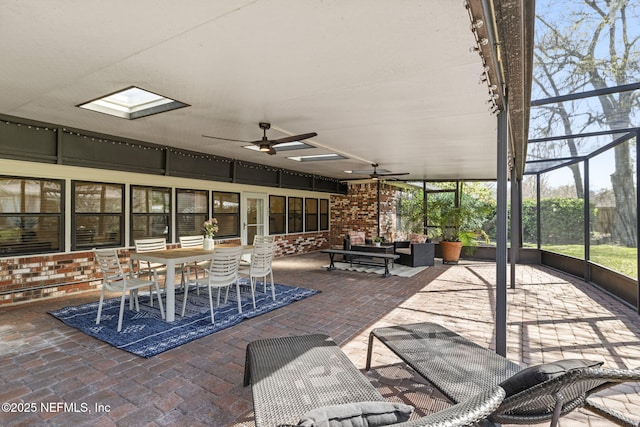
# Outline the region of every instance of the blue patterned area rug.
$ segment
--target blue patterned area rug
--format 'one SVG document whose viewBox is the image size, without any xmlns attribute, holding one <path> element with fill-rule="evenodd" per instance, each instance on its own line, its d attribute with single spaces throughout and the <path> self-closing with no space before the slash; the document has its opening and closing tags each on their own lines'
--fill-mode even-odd
<svg viewBox="0 0 640 427">
<path fill-rule="evenodd" d="M 215 324 L 211 323 L 208 289 L 201 287 L 199 296 L 193 288 L 189 292 L 185 317 L 180 316 L 183 298 L 182 291 L 176 291 L 176 320 L 170 324 L 162 320 L 156 298 L 153 307 L 149 306 L 149 295 L 140 293 L 140 312 L 129 310 L 128 297 L 126 304 L 121 333 L 117 332 L 120 298 L 105 299 L 100 324 L 95 324 L 98 306 L 98 301 L 77 306 L 66 307 L 49 313 L 63 322 L 113 346 L 142 357 L 150 357 L 237 324 L 243 321 L 277 309 L 320 292 L 316 290 L 276 284 L 276 300 L 273 301 L 270 288 L 263 294 L 263 284 L 259 282 L 256 288 L 256 310 L 253 307 L 247 285 L 242 287 L 242 314 L 238 314 L 235 286 L 229 293 L 228 301 L 224 304 L 224 290 L 220 306 L 215 308 Z M 216 295 L 214 290 L 214 305 Z"/>
</svg>

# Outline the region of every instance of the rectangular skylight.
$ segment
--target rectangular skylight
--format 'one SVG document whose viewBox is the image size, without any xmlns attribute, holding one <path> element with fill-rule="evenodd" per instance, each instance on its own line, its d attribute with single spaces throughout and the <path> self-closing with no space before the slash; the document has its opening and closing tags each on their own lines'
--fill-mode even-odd
<svg viewBox="0 0 640 427">
<path fill-rule="evenodd" d="M 78 105 L 78 107 L 114 116 L 131 120 L 176 109 L 188 106 L 189 105 L 133 86 L 88 102 L 83 104 Z"/>
<path fill-rule="evenodd" d="M 288 157 L 287 158 L 292 160 L 304 162 L 311 161 L 318 161 L 333 160 L 346 159 L 342 156 L 334 153 L 328 154 L 310 155 L 306 156 Z"/>
</svg>

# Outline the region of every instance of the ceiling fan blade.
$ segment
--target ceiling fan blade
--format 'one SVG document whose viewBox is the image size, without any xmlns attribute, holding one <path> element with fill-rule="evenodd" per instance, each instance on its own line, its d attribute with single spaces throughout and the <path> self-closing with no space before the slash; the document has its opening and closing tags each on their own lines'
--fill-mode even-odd
<svg viewBox="0 0 640 427">
<path fill-rule="evenodd" d="M 272 145 L 276 145 L 277 144 L 291 142 L 300 141 L 311 138 L 317 136 L 317 132 L 311 132 L 313 133 L 308 133 L 304 134 L 291 136 L 278 139 L 270 141 Z"/>
<path fill-rule="evenodd" d="M 205 135 L 204 134 L 200 136 L 213 139 L 216 139 L 225 141 L 238 142 L 245 143 L 249 143 L 249 141 L 239 140 L 235 139 L 218 137 L 215 136 Z"/>
<path fill-rule="evenodd" d="M 409 175 L 410 173 L 408 172 L 406 173 L 387 173 L 377 174 L 375 175 L 379 177 L 392 176 L 398 176 Z"/>
</svg>

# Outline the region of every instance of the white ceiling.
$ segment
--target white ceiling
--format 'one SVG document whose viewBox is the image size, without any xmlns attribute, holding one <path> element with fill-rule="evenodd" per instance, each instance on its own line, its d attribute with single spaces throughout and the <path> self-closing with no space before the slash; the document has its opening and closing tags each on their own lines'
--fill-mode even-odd
<svg viewBox="0 0 640 427">
<path fill-rule="evenodd" d="M 479 55 L 468 50 L 475 44 L 468 15 L 460 0 L 188 0 L 113 0 L 108 2 L 93 0 L 1 0 L 0 13 L 0 113 L 81 129 L 343 179 L 356 177 L 342 171 L 368 169 L 373 162 L 392 172 L 411 172 L 410 179 L 471 178 L 494 178 L 496 174 L 496 119 L 487 109 L 487 87 L 478 83 L 482 67 Z M 190 104 L 187 108 L 130 121 L 76 108 L 81 103 L 132 85 Z M 203 138 L 202 134 L 252 141 L 261 137 L 258 121 L 271 122 L 270 139 L 315 131 L 319 135 L 307 141 L 317 148 L 301 151 L 286 151 L 273 156 L 240 148 L 244 144 Z M 289 155 L 321 154 L 331 152 L 343 154 L 348 160 L 300 163 L 285 158 Z"/>
</svg>

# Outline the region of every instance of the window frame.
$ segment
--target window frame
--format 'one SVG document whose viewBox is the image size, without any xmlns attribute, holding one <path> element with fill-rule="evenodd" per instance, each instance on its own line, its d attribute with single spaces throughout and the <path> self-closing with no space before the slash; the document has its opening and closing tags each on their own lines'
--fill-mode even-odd
<svg viewBox="0 0 640 427">
<path fill-rule="evenodd" d="M 272 235 L 282 234 L 286 234 L 287 230 L 287 200 L 286 196 L 274 195 L 269 195 L 269 234 Z M 275 213 L 272 211 L 273 201 L 277 199 L 282 202 L 282 212 Z M 277 222 L 281 222 L 281 228 L 282 232 L 273 231 L 277 227 L 272 227 L 272 221 L 275 222 L 278 220 Z"/>
<path fill-rule="evenodd" d="M 175 191 L 176 202 L 175 207 L 175 217 L 176 239 L 178 239 L 184 235 L 180 235 L 180 219 L 183 218 L 196 217 L 204 214 L 204 219 L 200 225 L 198 234 L 203 234 L 203 225 L 202 223 L 210 218 L 211 200 L 211 191 L 207 190 L 203 190 L 183 188 L 176 188 Z M 182 213 L 178 211 L 180 200 L 180 195 L 190 193 L 203 193 L 206 198 L 206 205 L 205 212 Z M 190 234 L 186 234 L 183 236 L 195 235 L 191 233 Z"/>
<path fill-rule="evenodd" d="M 319 199 L 319 231 L 328 231 L 330 228 L 330 206 L 329 199 Z M 326 222 L 326 226 L 322 226 L 325 224 Z"/>
<path fill-rule="evenodd" d="M 130 203 L 129 210 L 130 222 L 129 226 L 130 230 L 130 245 L 134 246 L 135 240 L 145 238 L 154 238 L 165 237 L 168 243 L 171 241 L 172 231 L 172 217 L 173 213 L 171 208 L 172 204 L 173 191 L 172 187 L 151 186 L 141 185 L 135 185 L 131 184 L 129 189 L 130 197 Z M 169 195 L 167 204 L 168 208 L 168 212 L 158 213 L 146 212 L 140 213 L 134 212 L 134 192 L 136 189 L 161 190 Z M 143 216 L 154 217 L 159 217 L 164 216 L 167 220 L 167 233 L 163 236 L 149 235 L 151 236 L 136 237 L 134 231 L 134 218 Z"/>
<path fill-rule="evenodd" d="M 125 234 L 124 232 L 125 228 L 125 184 L 105 182 L 98 182 L 82 180 L 71 180 L 71 251 L 86 251 L 98 246 L 101 248 L 116 247 L 124 246 Z M 87 184 L 120 187 L 121 194 L 120 197 L 120 212 L 100 212 L 80 213 L 76 211 L 76 184 Z M 118 215 L 118 220 L 120 235 L 119 241 L 111 244 L 101 244 L 97 245 L 79 246 L 77 239 L 77 228 L 78 218 L 85 217 L 113 217 Z"/>
<path fill-rule="evenodd" d="M 301 197 L 287 197 L 287 234 L 296 233 L 300 233 L 304 232 L 304 199 Z M 299 214 L 297 210 L 292 213 L 291 206 L 291 202 L 294 202 L 299 200 L 300 206 Z M 299 220 L 296 220 L 292 215 L 299 215 Z M 299 229 L 295 228 L 298 222 L 299 221 Z"/>
<path fill-rule="evenodd" d="M 304 224 L 305 232 L 319 232 L 319 202 L 317 198 L 305 198 L 304 205 Z M 315 208 L 315 212 L 313 212 L 313 208 Z"/>
<path fill-rule="evenodd" d="M 241 199 L 241 193 L 237 192 L 223 191 L 217 191 L 213 190 L 211 196 L 211 216 L 217 218 L 219 226 L 225 221 L 220 218 L 231 217 L 236 217 L 236 227 L 235 234 L 231 234 L 223 235 L 218 233 L 213 237 L 220 238 L 240 238 L 241 227 L 240 226 L 241 220 L 242 204 Z M 238 209 L 237 213 L 220 213 L 216 212 L 215 207 L 215 194 L 232 194 L 237 196 L 237 201 Z"/>
<path fill-rule="evenodd" d="M 63 252 L 65 249 L 65 216 L 66 184 L 64 179 L 14 176 L 1 175 L 0 180 L 9 180 L 32 181 L 49 182 L 58 184 L 59 190 L 58 212 L 26 212 L 25 193 L 20 193 L 20 212 L 0 212 L 0 218 L 20 217 L 23 222 L 25 217 L 38 218 L 58 218 L 58 231 L 57 248 L 45 249 L 32 247 L 22 244 L 22 239 L 17 245 L 17 249 L 8 245 L 0 245 L 0 256 L 6 256 L 27 255 L 42 253 L 48 253 Z M 25 248 L 20 250 L 20 245 Z"/>
</svg>

